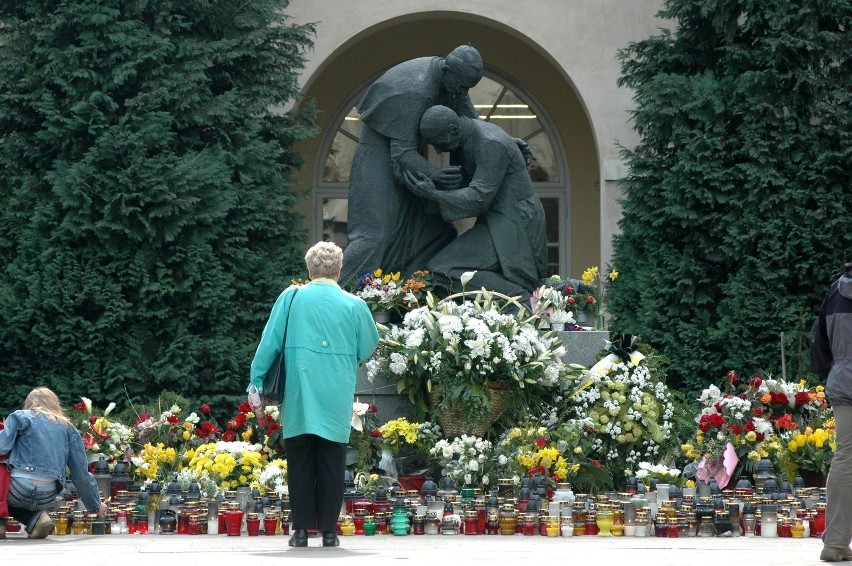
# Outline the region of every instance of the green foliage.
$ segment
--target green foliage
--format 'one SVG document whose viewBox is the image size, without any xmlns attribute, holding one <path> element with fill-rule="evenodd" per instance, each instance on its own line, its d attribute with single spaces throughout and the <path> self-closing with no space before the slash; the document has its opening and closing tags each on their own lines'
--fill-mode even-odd
<svg viewBox="0 0 852 566">
<path fill-rule="evenodd" d="M 305 195 L 293 191 L 293 174 L 303 163 L 292 144 L 315 133 L 311 105 L 287 113 L 279 110 L 298 95 L 297 75 L 315 27 L 291 25 L 283 14 L 287 0 L 236 2 L 82 0 L 71 2 L 21 0 L 0 6 L 0 168 L 0 303 L 1 415 L 18 407 L 32 386 L 49 385 L 67 402 L 85 394 L 99 404 L 145 401 L 168 387 L 200 401 L 233 400 L 244 388 L 250 362 L 272 302 L 291 277 L 302 275 L 305 234 L 302 216 L 294 211 Z"/>
<path fill-rule="evenodd" d="M 807 372 L 801 338 L 806 333 L 832 274 L 847 260 L 852 243 L 848 212 L 852 209 L 852 5 L 846 0 L 668 0 L 660 14 L 676 28 L 629 46 L 620 53 L 623 74 L 619 84 L 634 89 L 637 108 L 632 118 L 641 143 L 623 154 L 632 171 L 625 181 L 621 233 L 614 241 L 614 264 L 622 275 L 612 286 L 608 301 L 614 330 L 638 334 L 673 360 L 668 372 L 674 383 L 696 393 L 730 368 L 781 373 L 781 332 L 795 341 L 793 372 Z"/>
</svg>

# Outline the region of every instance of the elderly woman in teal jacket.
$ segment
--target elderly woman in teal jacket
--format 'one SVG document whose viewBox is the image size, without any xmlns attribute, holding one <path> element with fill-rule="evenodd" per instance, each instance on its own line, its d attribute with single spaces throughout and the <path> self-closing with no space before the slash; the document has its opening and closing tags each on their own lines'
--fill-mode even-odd
<svg viewBox="0 0 852 566">
<path fill-rule="evenodd" d="M 286 381 L 281 411 L 284 444 L 288 462 L 288 482 L 294 531 L 289 542 L 290 546 L 308 546 L 308 529 L 319 529 L 323 534 L 322 546 L 337 546 L 339 542 L 336 533 L 337 521 L 343 499 L 346 444 L 349 440 L 357 365 L 371 356 L 378 342 L 378 332 L 369 309 L 363 300 L 342 290 L 337 283 L 342 265 L 343 251 L 331 242 L 319 242 L 308 251 L 305 258 L 311 282 L 301 287 L 290 287 L 281 294 L 274 305 L 258 346 L 251 368 L 250 382 L 261 390 L 264 376 L 272 365 L 282 346 L 286 321 L 285 367 Z"/>
</svg>

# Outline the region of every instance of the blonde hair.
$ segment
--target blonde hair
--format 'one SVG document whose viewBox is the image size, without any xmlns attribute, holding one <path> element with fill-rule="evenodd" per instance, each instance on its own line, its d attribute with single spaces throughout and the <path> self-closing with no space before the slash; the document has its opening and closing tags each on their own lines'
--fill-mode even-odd
<svg viewBox="0 0 852 566">
<path fill-rule="evenodd" d="M 342 249 L 334 243 L 322 241 L 316 244 L 310 248 L 306 254 L 305 259 L 310 278 L 324 277 L 336 280 L 339 276 L 342 268 L 343 256 Z"/>
<path fill-rule="evenodd" d="M 73 424 L 65 414 L 58 397 L 53 391 L 46 387 L 40 387 L 31 391 L 25 400 L 23 408 L 29 410 L 45 415 L 49 419 L 53 421 L 73 428 Z"/>
</svg>

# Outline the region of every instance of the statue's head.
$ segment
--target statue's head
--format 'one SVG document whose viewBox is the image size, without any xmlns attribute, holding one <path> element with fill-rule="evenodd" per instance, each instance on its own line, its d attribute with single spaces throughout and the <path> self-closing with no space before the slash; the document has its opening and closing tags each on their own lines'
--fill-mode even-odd
<svg viewBox="0 0 852 566">
<path fill-rule="evenodd" d="M 460 118 L 453 110 L 445 106 L 438 105 L 429 108 L 424 113 L 420 122 L 420 133 L 424 140 L 433 145 L 439 153 L 456 149 L 460 143 Z"/>
<path fill-rule="evenodd" d="M 478 51 L 470 45 L 462 45 L 453 50 L 445 59 L 442 69 L 444 86 L 446 90 L 452 94 L 456 94 L 461 91 L 466 91 L 476 85 L 482 78 L 484 71 L 483 61 Z"/>
</svg>

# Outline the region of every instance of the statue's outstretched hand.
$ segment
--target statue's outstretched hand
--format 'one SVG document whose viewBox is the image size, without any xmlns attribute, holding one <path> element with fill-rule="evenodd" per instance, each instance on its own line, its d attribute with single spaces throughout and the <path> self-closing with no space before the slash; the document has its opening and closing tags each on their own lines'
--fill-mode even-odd
<svg viewBox="0 0 852 566">
<path fill-rule="evenodd" d="M 436 172 L 431 178 L 436 188 L 440 190 L 451 190 L 459 188 L 462 182 L 462 174 L 460 166 L 450 166 Z"/>
<path fill-rule="evenodd" d="M 435 185 L 431 179 L 426 175 L 419 172 L 406 171 L 403 173 L 406 184 L 412 193 L 423 198 L 430 198 L 432 194 L 436 191 Z"/>
<path fill-rule="evenodd" d="M 531 165 L 531 163 L 537 159 L 536 154 L 526 141 L 520 138 L 515 138 L 515 142 L 520 150 L 525 160 L 527 166 Z"/>
</svg>

